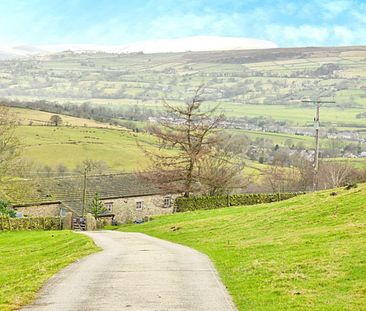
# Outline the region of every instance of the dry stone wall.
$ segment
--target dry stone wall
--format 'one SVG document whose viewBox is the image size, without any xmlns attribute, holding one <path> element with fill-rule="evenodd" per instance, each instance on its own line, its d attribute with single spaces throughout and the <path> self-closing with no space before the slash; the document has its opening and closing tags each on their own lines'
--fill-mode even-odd
<svg viewBox="0 0 366 311">
<path fill-rule="evenodd" d="M 60 214 L 60 204 L 58 203 L 55 203 L 51 204 L 37 205 L 31 206 L 19 207 L 15 207 L 15 210 L 23 214 L 23 216 L 42 217 L 48 217 L 59 216 Z"/>
</svg>

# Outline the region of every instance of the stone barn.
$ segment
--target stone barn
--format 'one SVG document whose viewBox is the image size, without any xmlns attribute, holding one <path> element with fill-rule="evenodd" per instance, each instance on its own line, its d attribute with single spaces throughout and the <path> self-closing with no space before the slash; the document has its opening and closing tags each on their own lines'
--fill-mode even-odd
<svg viewBox="0 0 366 311">
<path fill-rule="evenodd" d="M 119 223 L 123 223 L 136 221 L 140 221 L 152 216 L 172 213 L 175 195 L 166 193 L 137 174 L 111 174 L 107 175 L 102 175 L 88 176 L 86 180 L 86 213 L 90 202 L 97 192 L 104 205 L 107 210 L 102 216 L 109 221 L 113 218 Z M 74 217 L 82 217 L 84 180 L 82 176 L 46 178 L 35 181 L 18 181 L 22 187 L 32 188 L 32 195 L 28 195 L 23 198 L 13 198 L 8 194 L 8 198 L 19 215 L 28 216 L 63 216 L 68 212 L 72 212 Z"/>
</svg>

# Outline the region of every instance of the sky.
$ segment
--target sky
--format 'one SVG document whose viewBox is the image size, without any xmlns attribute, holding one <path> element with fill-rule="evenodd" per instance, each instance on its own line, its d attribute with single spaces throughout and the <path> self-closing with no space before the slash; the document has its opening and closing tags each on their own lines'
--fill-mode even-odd
<svg viewBox="0 0 366 311">
<path fill-rule="evenodd" d="M 174 0 L 18 0 L 0 0 L 0 44 L 12 46 L 20 45 L 85 44 L 119 45 L 148 40 L 180 38 L 194 36 L 226 36 L 251 38 L 269 40 L 281 47 L 306 46 L 330 46 L 366 44 L 366 0 L 336 0 L 332 1 L 320 0 L 297 1 L 239 0 L 188 0 L 184 1 Z"/>
</svg>

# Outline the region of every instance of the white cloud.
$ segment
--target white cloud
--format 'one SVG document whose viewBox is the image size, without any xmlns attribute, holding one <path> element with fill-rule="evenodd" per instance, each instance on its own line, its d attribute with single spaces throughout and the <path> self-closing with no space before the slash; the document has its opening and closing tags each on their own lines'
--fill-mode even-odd
<svg viewBox="0 0 366 311">
<path fill-rule="evenodd" d="M 333 33 L 335 37 L 336 40 L 342 44 L 346 45 L 352 42 L 354 42 L 357 36 L 357 33 L 344 26 L 334 26 L 333 29 Z"/>
<path fill-rule="evenodd" d="M 309 25 L 291 26 L 285 26 L 273 24 L 271 25 L 265 26 L 264 31 L 268 36 L 270 40 L 277 42 L 288 42 L 292 45 L 303 46 L 305 41 L 307 45 L 321 44 L 325 42 L 329 37 L 330 33 L 328 28 L 324 27 L 317 27 Z"/>
</svg>

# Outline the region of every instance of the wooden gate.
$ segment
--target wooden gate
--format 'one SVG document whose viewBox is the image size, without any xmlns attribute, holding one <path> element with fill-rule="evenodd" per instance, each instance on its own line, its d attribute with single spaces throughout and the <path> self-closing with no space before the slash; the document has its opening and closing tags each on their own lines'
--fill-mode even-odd
<svg viewBox="0 0 366 311">
<path fill-rule="evenodd" d="M 86 219 L 84 218 L 79 217 L 77 218 L 73 218 L 72 229 L 78 231 L 86 231 Z"/>
</svg>

